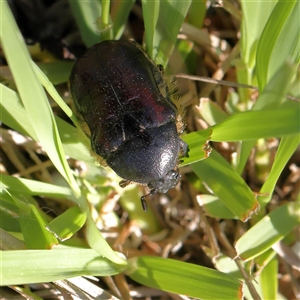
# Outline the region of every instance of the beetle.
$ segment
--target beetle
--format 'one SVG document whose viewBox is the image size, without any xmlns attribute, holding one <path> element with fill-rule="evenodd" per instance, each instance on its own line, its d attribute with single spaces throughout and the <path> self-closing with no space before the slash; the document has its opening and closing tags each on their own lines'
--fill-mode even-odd
<svg viewBox="0 0 300 300">
<path fill-rule="evenodd" d="M 145 212 L 147 208 L 145 197 L 158 192 L 164 193 L 177 185 L 181 177 L 178 171 L 179 159 L 184 156 L 188 156 L 188 146 L 180 137 L 182 130 L 178 129 L 178 107 L 171 101 L 169 89 L 163 76 L 162 67 L 156 65 L 135 41 L 104 41 L 94 45 L 88 49 L 84 56 L 75 63 L 71 73 L 69 82 L 71 95 L 75 105 L 76 110 L 88 127 L 86 132 L 90 139 L 92 151 L 105 160 L 106 164 L 114 170 L 118 175 L 125 179 L 120 182 L 120 186 L 124 187 L 131 182 L 148 185 L 150 192 L 141 198 L 142 206 Z"/>
</svg>

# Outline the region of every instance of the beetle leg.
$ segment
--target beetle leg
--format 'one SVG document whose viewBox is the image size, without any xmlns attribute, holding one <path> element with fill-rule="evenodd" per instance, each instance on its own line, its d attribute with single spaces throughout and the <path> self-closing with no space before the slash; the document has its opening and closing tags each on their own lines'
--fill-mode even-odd
<svg viewBox="0 0 300 300">
<path fill-rule="evenodd" d="M 187 143 L 186 143 L 182 140 L 180 140 L 180 144 L 181 152 L 183 157 L 189 157 L 188 153 L 189 151 L 189 147 Z"/>
<path fill-rule="evenodd" d="M 120 180 L 119 185 L 120 187 L 124 188 L 132 182 L 129 180 L 125 180 L 125 179 L 121 181 Z"/>
</svg>

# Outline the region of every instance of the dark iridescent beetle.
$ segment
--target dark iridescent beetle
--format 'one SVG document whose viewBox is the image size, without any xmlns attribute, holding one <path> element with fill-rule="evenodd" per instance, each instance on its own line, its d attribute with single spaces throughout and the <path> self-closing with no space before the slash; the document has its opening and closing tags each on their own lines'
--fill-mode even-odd
<svg viewBox="0 0 300 300">
<path fill-rule="evenodd" d="M 188 154 L 188 145 L 180 139 L 176 124 L 178 111 L 176 105 L 170 100 L 168 88 L 163 78 L 161 68 L 155 65 L 154 63 L 137 43 L 129 41 L 104 41 L 93 46 L 76 62 L 70 77 L 70 89 L 77 111 L 87 124 L 92 150 L 98 155 L 123 179 L 119 184 L 124 187 L 131 182 L 147 184 L 151 192 L 141 198 L 143 209 L 147 209 L 145 197 L 158 192 L 165 193 L 171 188 L 176 186 L 181 177 L 178 171 L 178 162 L 179 158 Z"/>
</svg>

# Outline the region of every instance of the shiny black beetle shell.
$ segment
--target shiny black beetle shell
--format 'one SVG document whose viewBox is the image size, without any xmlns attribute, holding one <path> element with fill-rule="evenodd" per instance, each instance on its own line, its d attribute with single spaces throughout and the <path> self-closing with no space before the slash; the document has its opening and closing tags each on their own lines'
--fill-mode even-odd
<svg viewBox="0 0 300 300">
<path fill-rule="evenodd" d="M 168 88 L 162 76 L 161 69 L 150 59 L 139 45 L 130 41 L 104 41 L 93 46 L 76 62 L 70 77 L 70 89 L 77 111 L 86 123 L 89 129 L 88 134 L 91 140 L 91 148 L 98 155 L 105 159 L 107 164 L 121 177 L 125 179 L 119 184 L 124 186 L 130 181 L 148 185 L 151 194 L 158 192 L 164 193 L 176 186 L 181 177 L 177 167 L 179 157 L 187 155 L 188 149 L 187 144 L 180 139 L 176 126 L 177 118 L 177 108 L 169 97 Z M 146 209 L 144 197 L 142 197 L 143 208 Z"/>
</svg>

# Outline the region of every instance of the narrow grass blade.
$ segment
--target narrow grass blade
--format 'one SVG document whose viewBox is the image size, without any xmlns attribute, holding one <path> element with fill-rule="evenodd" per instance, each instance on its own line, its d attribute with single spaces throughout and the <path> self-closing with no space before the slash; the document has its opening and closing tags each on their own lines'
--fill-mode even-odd
<svg viewBox="0 0 300 300">
<path fill-rule="evenodd" d="M 256 64 L 256 70 L 259 88 L 261 91 L 272 77 L 280 68 L 286 60 L 290 60 L 293 63 L 300 63 L 300 45 L 299 41 L 300 31 L 299 23 L 300 7 L 300 2 L 296 0 L 292 1 L 279 1 L 274 8 L 267 22 L 259 40 L 257 51 Z"/>
<path fill-rule="evenodd" d="M 187 14 L 188 10 L 190 6 L 191 2 L 190 0 L 180 1 L 170 0 L 172 1 L 160 1 L 159 15 L 156 28 L 153 39 L 153 44 L 154 50 L 153 57 L 157 64 L 162 64 L 165 68 L 169 58 L 172 52 L 177 39 L 177 35 Z"/>
<path fill-rule="evenodd" d="M 208 186 L 214 193 L 230 210 L 236 216 L 243 221 L 247 221 L 251 216 L 254 213 L 259 209 L 259 205 L 254 196 L 254 195 L 248 186 L 241 177 L 222 156 L 215 151 L 213 151 L 208 159 L 204 160 L 192 165 L 191 166 L 193 170 L 200 179 L 208 185 Z"/>
<path fill-rule="evenodd" d="M 220 142 L 227 141 L 256 140 L 260 138 L 283 137 L 281 136 L 296 135 L 299 133 L 299 111 L 294 109 L 277 109 L 279 110 L 249 111 L 245 112 L 230 116 L 230 117 L 223 122 L 211 127 L 213 131 L 212 133 L 211 140 Z"/>
<path fill-rule="evenodd" d="M 119 256 L 112 249 L 107 242 L 103 237 L 101 233 L 90 216 L 88 214 L 87 218 L 86 227 L 86 238 L 91 248 L 98 252 L 100 254 L 108 259 L 112 262 L 119 265 L 126 265 L 127 262 Z"/>
<path fill-rule="evenodd" d="M 126 1 L 112 1 L 111 12 L 111 16 L 113 27 L 113 35 L 116 40 L 120 39 L 125 29 L 129 15 L 133 6 L 135 2 L 134 0 L 128 0 Z"/>
<path fill-rule="evenodd" d="M 50 61 L 52 62 L 47 62 L 37 63 L 38 66 L 42 71 L 49 79 L 51 81 L 53 85 L 57 85 L 63 83 L 68 82 L 69 78 L 69 76 L 74 65 L 74 62 L 64 61 Z"/>
<path fill-rule="evenodd" d="M 277 258 L 273 258 L 265 267 L 262 271 L 259 277 L 259 281 L 261 288 L 263 299 L 278 299 L 277 295 L 278 289 L 278 262 Z"/>
<path fill-rule="evenodd" d="M 256 52 L 259 39 L 265 25 L 271 13 L 277 2 L 277 0 L 263 1 L 254 1 L 242 0 L 241 3 L 243 15 L 241 29 L 241 51 L 242 57 L 250 73 L 253 68 L 254 68 L 255 64 Z M 247 82 L 250 84 L 252 82 Z"/>
<path fill-rule="evenodd" d="M 1 41 L 8 63 L 10 67 L 20 94 L 25 110 L 39 140 L 43 145 L 50 158 L 57 169 L 68 182 L 76 195 L 80 195 L 80 191 L 72 175 L 66 160 L 52 111 L 47 98 L 43 89 L 36 77 L 32 66 L 30 57 L 20 33 L 7 3 L 2 3 L 3 17 L 3 29 L 1 33 Z"/>
<path fill-rule="evenodd" d="M 237 242 L 235 246 L 238 256 L 247 261 L 252 259 L 263 253 L 271 248 L 273 244 L 279 241 L 285 237 L 300 221 L 299 212 L 299 204 L 295 203 L 291 203 L 289 204 L 280 206 L 262 219 L 243 235 Z"/>
<path fill-rule="evenodd" d="M 0 102 L 0 110 L 2 111 L 1 120 L 6 125 L 27 136 L 31 137 L 38 142 L 38 139 L 34 129 L 23 106 L 18 94 L 17 93 L 1 84 L 0 85 L 0 91 L 3 97 Z M 90 163 L 94 163 L 94 160 L 91 156 L 87 149 L 90 142 L 86 137 L 83 141 L 80 139 L 82 136 L 75 127 L 71 125 L 65 121 L 56 116 L 55 118 L 58 128 L 61 139 L 63 143 L 63 147 L 66 154 L 75 159 L 83 161 Z"/>
<path fill-rule="evenodd" d="M 31 203 L 29 196 L 20 198 L 10 193 L 11 200 L 18 208 L 18 212 L 17 214 L 25 244 L 28 249 L 51 249 L 53 246 L 58 244 L 57 240 L 50 232 L 46 230 L 46 226 L 47 222 L 41 212 L 37 208 L 36 206 Z"/>
<path fill-rule="evenodd" d="M 96 43 L 100 42 L 100 34 L 97 28 L 96 23 L 97 19 L 101 16 L 102 12 L 101 1 L 76 1 L 68 0 L 69 4 L 72 10 L 74 16 L 82 38 L 86 46 L 89 47 Z"/>
<path fill-rule="evenodd" d="M 300 139 L 299 135 L 294 135 L 296 136 L 286 137 L 282 138 L 279 145 L 271 170 L 267 179 L 260 190 L 260 193 L 265 196 L 259 196 L 258 201 L 263 208 L 271 200 L 275 186 L 280 175 L 287 164 L 288 161 L 296 150 L 299 145 Z M 264 195 L 267 194 L 267 196 Z"/>
<path fill-rule="evenodd" d="M 21 194 L 25 194 L 34 196 L 34 195 L 58 198 L 67 199 L 71 200 L 74 196 L 69 188 L 46 183 L 38 181 L 28 179 L 18 178 L 11 176 L 6 175 L 2 174 L 0 178 L 0 182 L 8 189 L 12 192 L 16 192 Z"/>
<path fill-rule="evenodd" d="M 51 232 L 61 241 L 67 240 L 68 239 L 72 237 L 76 232 L 82 228 L 85 223 L 87 215 L 85 212 L 83 213 L 78 206 L 73 206 L 57 217 L 53 220 L 47 225 L 47 229 Z"/>
<path fill-rule="evenodd" d="M 130 259 L 128 265 L 126 272 L 129 277 L 137 282 L 150 287 L 174 293 L 181 294 L 198 299 L 242 299 L 242 283 L 234 278 L 215 270 L 179 261 L 148 256 L 142 256 Z"/>
<path fill-rule="evenodd" d="M 153 53 L 154 43 L 153 37 L 154 39 L 155 28 L 156 28 L 159 15 L 160 7 L 160 2 L 158 1 L 153 1 L 143 0 L 142 3 L 142 8 L 144 21 L 145 31 L 146 52 L 153 58 L 154 57 Z"/>
<path fill-rule="evenodd" d="M 49 282 L 79 276 L 89 275 L 96 276 L 111 276 L 119 273 L 125 268 L 117 266 L 101 256 L 96 252 L 94 250 L 60 246 L 51 250 L 24 250 L 2 251 L 0 253 L 1 264 L 0 281 L 0 286 L 11 285 L 26 284 L 44 282 Z"/>
</svg>

